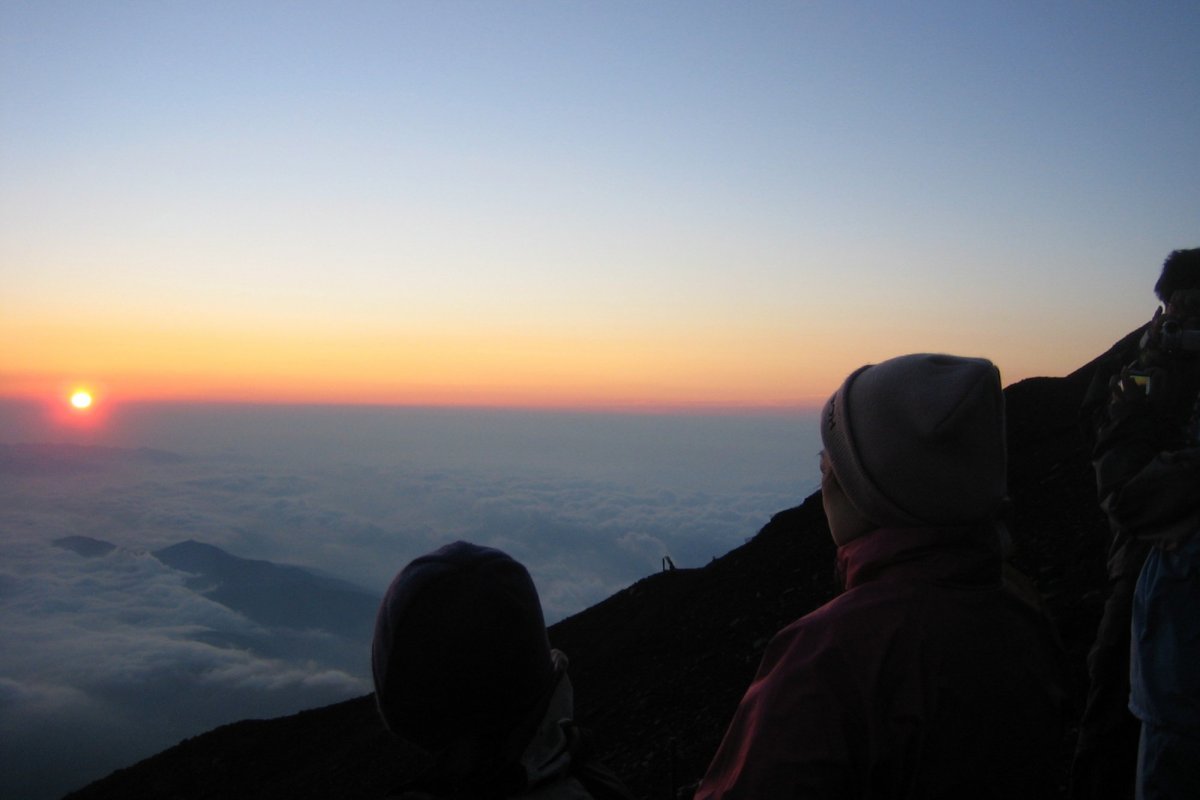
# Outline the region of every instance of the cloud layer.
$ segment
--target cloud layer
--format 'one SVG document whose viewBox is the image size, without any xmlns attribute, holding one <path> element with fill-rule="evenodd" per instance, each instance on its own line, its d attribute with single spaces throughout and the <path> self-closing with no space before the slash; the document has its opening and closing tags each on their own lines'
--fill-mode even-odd
<svg viewBox="0 0 1200 800">
<path fill-rule="evenodd" d="M 213 726 L 244 717 L 277 715 L 363 693 L 369 688 L 361 672 L 320 659 L 329 649 L 316 637 L 297 632 L 292 642 L 185 587 L 186 575 L 165 566 L 145 552 L 119 548 L 104 556 L 87 558 L 48 543 L 4 537 L 0 542 L 2 633 L 5 644 L 0 660 L 0 786 L 3 796 L 38 797 L 63 790 Z"/>
<path fill-rule="evenodd" d="M 254 421 L 230 416 L 224 429 L 209 419 L 207 438 L 182 436 L 196 420 L 184 415 L 174 425 L 111 444 L 169 446 L 171 451 L 122 447 L 0 446 L 0 686 L 0 795 L 47 798 L 216 725 L 247 717 L 276 716 L 370 691 L 366 642 L 349 646 L 327 631 L 266 628 L 197 591 L 189 576 L 158 561 L 150 552 L 192 538 L 239 556 L 295 564 L 381 593 L 397 570 L 417 555 L 458 538 L 498 547 L 529 566 L 550 622 L 594 603 L 660 567 L 665 554 L 681 567 L 700 566 L 750 537 L 773 513 L 802 499 L 815 485 L 815 440 L 789 420 L 773 419 L 774 435 L 752 436 L 746 422 L 688 421 L 536 418 L 422 420 L 342 418 L 329 416 L 254 437 Z M 89 536 L 118 545 L 110 553 L 88 557 L 51 543 L 64 536 Z M 338 427 L 359 432 L 339 438 Z"/>
</svg>

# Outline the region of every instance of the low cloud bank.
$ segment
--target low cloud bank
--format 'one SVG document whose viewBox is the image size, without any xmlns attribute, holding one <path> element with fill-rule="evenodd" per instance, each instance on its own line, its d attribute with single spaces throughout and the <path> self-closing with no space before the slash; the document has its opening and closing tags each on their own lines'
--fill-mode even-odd
<svg viewBox="0 0 1200 800">
<path fill-rule="evenodd" d="M 295 565 L 381 593 L 396 571 L 415 556 L 458 538 L 499 547 L 529 566 L 550 622 L 589 606 L 660 567 L 666 554 L 680 567 L 700 566 L 750 537 L 776 511 L 800 501 L 815 485 L 815 468 L 793 454 L 817 451 L 781 436 L 749 436 L 754 453 L 746 454 L 745 422 L 714 431 L 693 420 L 653 437 L 654 420 L 591 422 L 577 430 L 556 417 L 548 432 L 523 417 L 496 431 L 476 423 L 474 445 L 433 446 L 437 437 L 424 427 L 404 441 L 357 434 L 375 445 L 356 456 L 352 448 L 322 453 L 320 429 L 303 443 L 255 440 L 249 426 L 237 437 L 226 431 L 220 448 L 178 452 L 160 449 L 171 442 L 149 438 L 144 443 L 154 448 L 0 445 L 0 640 L 0 796 L 52 797 L 211 727 L 242 718 L 276 716 L 370 692 L 367 641 L 351 644 L 331 630 L 261 623 L 220 602 L 192 575 L 166 566 L 151 553 L 189 539 L 211 544 L 237 556 Z M 52 542 L 73 535 L 116 545 L 63 547 Z M 457 442 L 451 417 L 442 438 Z"/>
<path fill-rule="evenodd" d="M 274 716 L 360 694 L 370 689 L 363 676 L 322 662 L 320 655 L 333 649 L 316 638 L 283 646 L 277 635 L 185 586 L 189 576 L 165 566 L 147 552 L 117 547 L 105 555 L 88 557 L 52 544 L 0 535 L 1 635 L 6 646 L 0 651 L 0 759 L 0 796 L 50 797 L 215 725 L 250 716 Z"/>
</svg>

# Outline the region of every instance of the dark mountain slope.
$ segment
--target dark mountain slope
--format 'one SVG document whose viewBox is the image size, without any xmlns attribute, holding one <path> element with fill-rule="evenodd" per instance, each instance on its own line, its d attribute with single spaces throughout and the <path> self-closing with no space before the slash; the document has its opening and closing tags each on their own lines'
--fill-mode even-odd
<svg viewBox="0 0 1200 800">
<path fill-rule="evenodd" d="M 832 547 L 818 496 L 813 494 L 802 506 L 777 514 L 753 540 L 703 568 L 662 573 L 646 579 L 590 609 L 551 628 L 552 642 L 570 656 L 580 718 L 592 729 L 609 754 L 608 759 L 642 797 L 667 797 L 670 785 L 694 782 L 702 773 L 755 670 L 768 639 L 783 626 L 829 599 L 835 593 Z"/>
<path fill-rule="evenodd" d="M 777 514 L 751 541 L 701 568 L 666 572 L 648 577 L 605 601 L 551 627 L 551 641 L 570 656 L 581 722 L 593 730 L 605 758 L 642 798 L 668 798 L 671 788 L 696 782 L 708 762 L 771 634 L 834 594 L 832 545 L 816 494 L 797 507 Z M 1095 362 L 1065 378 L 1028 380 L 1008 388 L 1013 561 L 1038 589 L 1058 626 L 1071 666 L 1070 696 L 1078 714 L 1086 686 L 1083 659 L 1099 618 L 1105 581 L 1106 528 L 1096 504 L 1091 472 L 1076 420 Z M 200 736 L 70 795 L 76 799 L 157 797 L 356 798 L 380 797 L 401 773 L 400 750 L 381 729 L 369 697 L 280 719 L 237 723 Z M 1064 771 L 1071 742 L 1064 741 Z"/>
</svg>

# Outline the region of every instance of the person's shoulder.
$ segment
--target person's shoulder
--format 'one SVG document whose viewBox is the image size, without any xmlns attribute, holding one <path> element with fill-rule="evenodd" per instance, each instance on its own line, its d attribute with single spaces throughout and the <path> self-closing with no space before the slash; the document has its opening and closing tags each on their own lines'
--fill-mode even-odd
<svg viewBox="0 0 1200 800">
<path fill-rule="evenodd" d="M 890 618 L 897 616 L 909 600 L 919 595 L 921 586 L 899 581 L 872 581 L 847 590 L 805 615 L 788 624 L 776 636 L 794 638 L 829 635 L 846 629 L 847 624 L 859 621 L 867 621 L 882 616 Z"/>
<path fill-rule="evenodd" d="M 880 582 L 865 584 L 848 590 L 806 615 L 785 626 L 773 637 L 764 658 L 772 656 L 776 659 L 837 671 L 838 664 L 848 659 L 853 660 L 855 653 L 876 648 L 899 628 L 904 628 L 909 618 L 914 616 L 919 604 L 913 602 L 920 588 L 900 582 Z"/>
<path fill-rule="evenodd" d="M 834 626 L 843 624 L 845 620 L 882 614 L 893 616 L 910 601 L 921 596 L 929 587 L 918 581 L 887 579 L 867 581 L 846 590 L 795 623 L 804 623 L 813 626 Z"/>
</svg>

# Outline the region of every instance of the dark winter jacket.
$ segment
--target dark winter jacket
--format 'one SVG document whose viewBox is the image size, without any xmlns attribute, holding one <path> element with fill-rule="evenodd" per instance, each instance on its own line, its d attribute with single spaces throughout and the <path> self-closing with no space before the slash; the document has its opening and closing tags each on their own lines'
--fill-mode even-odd
<svg viewBox="0 0 1200 800">
<path fill-rule="evenodd" d="M 622 782 L 601 762 L 595 758 L 586 734 L 573 724 L 573 690 L 566 671 L 567 659 L 560 651 L 553 651 L 556 678 L 553 691 L 539 723 L 518 761 L 493 779 L 482 779 L 475 785 L 452 788 L 432 774 L 396 790 L 388 796 L 400 800 L 506 800 L 510 798 L 524 800 L 633 800 Z"/>
<path fill-rule="evenodd" d="M 1102 505 L 1115 532 L 1148 551 L 1133 598 L 1129 709 L 1143 722 L 1200 740 L 1200 670 L 1196 666 L 1200 653 L 1200 539 L 1195 535 L 1200 526 L 1200 446 L 1155 449 L 1173 443 L 1153 429 L 1154 418 L 1135 406 L 1130 414 L 1114 403 L 1111 422 L 1101 431 L 1094 462 Z"/>
<path fill-rule="evenodd" d="M 1037 798 L 1056 795 L 1062 727 L 1060 660 L 1053 635 L 1042 617 L 1003 588 L 999 540 L 990 528 L 881 529 L 839 547 L 837 558 L 848 588 L 842 595 L 782 630 L 769 644 L 756 677 L 746 693 L 695 797 L 699 798 Z"/>
</svg>

